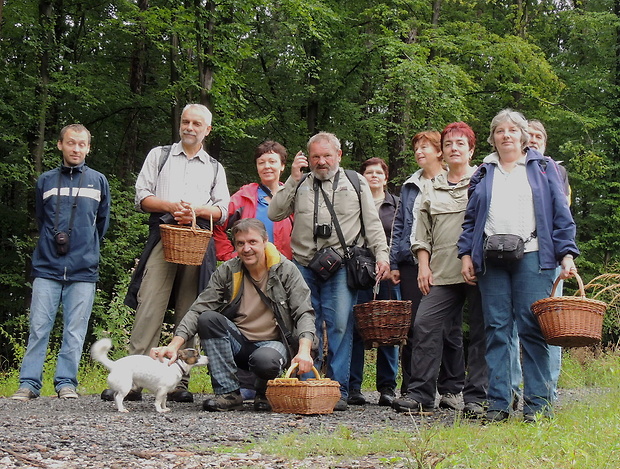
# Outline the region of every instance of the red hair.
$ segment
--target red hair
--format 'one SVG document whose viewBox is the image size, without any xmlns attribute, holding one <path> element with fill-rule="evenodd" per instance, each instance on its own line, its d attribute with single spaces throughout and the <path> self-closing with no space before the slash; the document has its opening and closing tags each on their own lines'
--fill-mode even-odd
<svg viewBox="0 0 620 469">
<path fill-rule="evenodd" d="M 453 134 L 460 135 L 464 136 L 468 141 L 470 149 L 473 150 L 475 147 L 476 141 L 476 137 L 474 132 L 470 126 L 464 122 L 458 121 L 447 125 L 444 129 L 441 134 L 441 144 L 443 149 L 443 144 L 446 137 Z"/>
</svg>

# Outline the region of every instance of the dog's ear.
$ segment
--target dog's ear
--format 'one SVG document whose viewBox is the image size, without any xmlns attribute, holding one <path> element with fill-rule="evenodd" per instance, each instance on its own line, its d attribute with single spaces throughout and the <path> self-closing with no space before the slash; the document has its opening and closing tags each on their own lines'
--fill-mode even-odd
<svg viewBox="0 0 620 469">
<path fill-rule="evenodd" d="M 188 349 L 183 349 L 178 351 L 177 354 L 178 358 L 184 361 L 189 364 L 194 364 L 187 361 L 189 360 L 193 357 L 195 358 L 199 356 L 199 352 L 195 349 L 191 348 L 186 348 Z"/>
<path fill-rule="evenodd" d="M 189 358 L 184 359 L 185 363 L 189 365 L 193 365 L 198 361 L 198 357 L 194 356 L 187 357 Z"/>
</svg>

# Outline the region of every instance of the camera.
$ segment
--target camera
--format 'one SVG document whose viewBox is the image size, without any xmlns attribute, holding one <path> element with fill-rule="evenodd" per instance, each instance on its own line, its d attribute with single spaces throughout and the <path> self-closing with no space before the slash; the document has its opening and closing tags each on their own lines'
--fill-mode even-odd
<svg viewBox="0 0 620 469">
<path fill-rule="evenodd" d="M 58 255 L 66 255 L 69 250 L 69 235 L 64 232 L 58 232 L 54 235 L 54 239 L 56 244 L 56 251 Z"/>
<path fill-rule="evenodd" d="M 314 235 L 318 238 L 323 238 L 325 239 L 330 237 L 332 233 L 332 230 L 331 225 L 325 224 L 321 224 L 323 225 L 316 225 L 314 231 Z"/>
</svg>

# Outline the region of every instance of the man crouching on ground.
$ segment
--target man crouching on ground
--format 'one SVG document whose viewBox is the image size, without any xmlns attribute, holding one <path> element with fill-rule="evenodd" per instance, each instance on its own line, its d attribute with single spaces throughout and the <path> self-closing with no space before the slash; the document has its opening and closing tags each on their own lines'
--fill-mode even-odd
<svg viewBox="0 0 620 469">
<path fill-rule="evenodd" d="M 267 380 L 277 378 L 289 363 L 298 363 L 300 374 L 311 371 L 313 363 L 311 352 L 315 336 L 315 315 L 311 305 L 310 291 L 297 267 L 278 252 L 274 245 L 268 241 L 268 235 L 262 221 L 252 218 L 237 221 L 232 228 L 233 244 L 239 256 L 222 264 L 212 276 L 205 290 L 201 293 L 179 325 L 171 342 L 166 346 L 151 349 L 150 357 L 162 360 L 166 357 L 174 361 L 186 341 L 198 333 L 202 347 L 209 359 L 209 370 L 215 397 L 204 401 L 202 409 L 211 411 L 241 410 L 243 403 L 237 373 L 238 368 L 253 371 L 257 377 L 254 409 L 260 411 L 272 410 L 265 396 Z"/>
</svg>

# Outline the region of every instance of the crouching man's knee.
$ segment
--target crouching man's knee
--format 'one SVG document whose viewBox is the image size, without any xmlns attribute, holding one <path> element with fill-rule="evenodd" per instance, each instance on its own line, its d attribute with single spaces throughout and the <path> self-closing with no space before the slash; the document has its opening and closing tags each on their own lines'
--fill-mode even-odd
<svg viewBox="0 0 620 469">
<path fill-rule="evenodd" d="M 227 333 L 227 322 L 225 317 L 220 313 L 213 311 L 206 311 L 201 313 L 198 319 L 198 334 L 201 340 L 226 337 Z"/>
<path fill-rule="evenodd" d="M 250 356 L 248 362 L 250 371 L 254 372 L 258 377 L 266 380 L 275 379 L 281 374 L 285 365 L 285 358 L 275 349 L 268 347 L 261 347 L 253 352 Z"/>
</svg>

